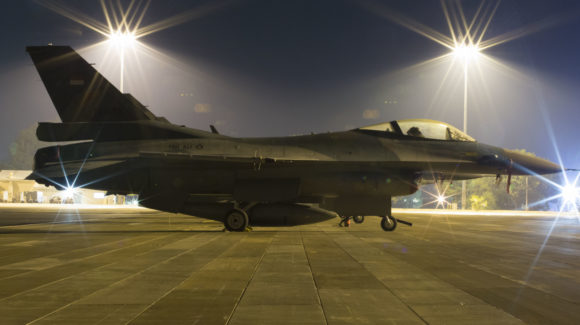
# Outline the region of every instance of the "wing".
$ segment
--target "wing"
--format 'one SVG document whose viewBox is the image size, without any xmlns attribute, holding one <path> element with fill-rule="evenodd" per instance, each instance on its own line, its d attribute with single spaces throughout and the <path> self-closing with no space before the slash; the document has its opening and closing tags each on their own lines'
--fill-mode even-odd
<svg viewBox="0 0 580 325">
<path fill-rule="evenodd" d="M 233 169 L 239 171 L 260 171 L 265 172 L 288 171 L 294 170 L 299 171 L 306 171 L 314 173 L 321 172 L 325 173 L 334 172 L 364 171 L 373 172 L 387 172 L 411 174 L 426 181 L 439 181 L 443 179 L 462 180 L 497 174 L 496 170 L 484 170 L 485 166 L 481 166 L 475 162 L 464 160 L 453 160 L 432 162 L 422 161 L 346 161 L 307 159 L 293 159 L 269 157 L 254 157 L 215 155 L 198 155 L 183 153 L 151 152 L 140 152 L 139 156 L 144 159 L 158 162 L 164 165 L 185 166 L 189 168 L 210 169 Z M 457 172 L 461 166 L 461 173 Z"/>
</svg>

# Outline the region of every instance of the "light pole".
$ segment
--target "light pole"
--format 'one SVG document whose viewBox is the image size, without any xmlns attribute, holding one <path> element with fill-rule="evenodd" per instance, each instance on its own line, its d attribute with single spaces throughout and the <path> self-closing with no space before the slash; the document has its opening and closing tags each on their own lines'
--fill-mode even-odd
<svg viewBox="0 0 580 325">
<path fill-rule="evenodd" d="M 120 60 L 120 90 L 122 94 L 124 91 L 124 81 L 125 59 L 125 50 L 133 47 L 137 42 L 137 38 L 134 32 L 125 31 L 121 31 L 119 28 L 118 30 L 109 34 L 108 37 L 110 43 L 118 52 Z"/>
<path fill-rule="evenodd" d="M 453 49 L 453 53 L 456 59 L 461 60 L 463 64 L 464 80 L 463 108 L 463 132 L 467 134 L 467 115 L 468 93 L 468 69 L 470 62 L 476 59 L 479 55 L 480 51 L 479 47 L 471 42 L 466 45 L 465 40 L 462 44 L 456 45 Z M 465 209 L 467 201 L 466 185 L 466 181 L 464 179 L 462 183 L 461 206 L 463 211 Z"/>
<path fill-rule="evenodd" d="M 467 103 L 468 81 L 468 65 L 466 59 L 463 66 L 464 70 L 464 87 L 463 110 L 463 132 L 467 134 Z M 461 202 L 462 210 L 465 210 L 467 201 L 466 182 L 465 180 L 462 180 L 462 187 Z"/>
</svg>

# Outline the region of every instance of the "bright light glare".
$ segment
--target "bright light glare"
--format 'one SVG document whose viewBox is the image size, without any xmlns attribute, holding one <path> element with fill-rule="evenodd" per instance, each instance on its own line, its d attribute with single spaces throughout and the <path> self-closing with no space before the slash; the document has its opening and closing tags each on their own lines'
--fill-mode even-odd
<svg viewBox="0 0 580 325">
<path fill-rule="evenodd" d="M 577 200 L 579 193 L 578 194 L 578 189 L 573 186 L 573 184 L 568 184 L 562 188 L 562 196 L 565 202 L 573 202 Z"/>
<path fill-rule="evenodd" d="M 572 211 L 578 212 L 578 207 L 577 203 L 580 199 L 580 189 L 576 186 L 576 182 L 572 183 L 568 183 L 561 187 L 562 209 L 563 211 L 567 208 L 572 210 Z"/>
<path fill-rule="evenodd" d="M 447 199 L 450 197 L 444 195 L 446 194 L 443 193 L 439 193 L 436 197 L 436 208 L 437 208 L 441 207 L 445 209 L 450 203 Z"/>
<path fill-rule="evenodd" d="M 445 195 L 445 194 L 449 186 L 448 184 L 445 188 L 441 189 L 439 183 L 435 183 L 435 187 L 436 193 L 432 193 L 423 188 L 422 191 L 427 194 L 434 198 L 434 200 L 426 203 L 423 206 L 434 204 L 436 204 L 435 208 L 438 209 L 437 208 L 441 207 L 445 209 L 451 204 L 448 199 L 452 196 L 450 196 Z"/>
<path fill-rule="evenodd" d="M 108 39 L 111 44 L 116 47 L 123 49 L 128 48 L 132 48 L 137 42 L 137 38 L 134 32 L 131 32 L 118 30 L 108 35 Z"/>
<path fill-rule="evenodd" d="M 70 186 L 66 188 L 65 188 L 62 193 L 61 195 L 63 199 L 73 198 L 77 191 L 77 188 Z"/>
<path fill-rule="evenodd" d="M 548 179 L 541 175 L 534 175 L 541 180 L 549 184 L 558 190 L 558 194 L 538 201 L 531 204 L 530 206 L 534 206 L 555 200 L 560 200 L 560 207 L 559 211 L 561 212 L 565 211 L 574 213 L 580 219 L 579 211 L 580 195 L 580 187 L 578 186 L 580 178 L 580 173 L 578 173 L 574 179 L 570 179 L 563 168 L 563 180 L 562 185 L 556 183 Z"/>
<path fill-rule="evenodd" d="M 480 52 L 480 50 L 478 46 L 473 44 L 467 44 L 462 43 L 453 49 L 453 53 L 455 57 L 464 61 L 470 61 L 475 59 L 479 56 Z"/>
</svg>

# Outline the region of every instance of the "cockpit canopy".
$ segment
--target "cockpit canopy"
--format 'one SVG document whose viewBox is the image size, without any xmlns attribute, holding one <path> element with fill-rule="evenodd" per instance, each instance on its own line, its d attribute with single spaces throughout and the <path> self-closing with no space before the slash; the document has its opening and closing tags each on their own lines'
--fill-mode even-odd
<svg viewBox="0 0 580 325">
<path fill-rule="evenodd" d="M 358 130 L 367 130 L 387 132 L 395 134 L 417 137 L 436 140 L 457 141 L 475 142 L 475 139 L 464 133 L 458 129 L 446 123 L 438 121 L 426 119 L 407 119 L 405 120 L 399 120 L 362 127 Z"/>
</svg>

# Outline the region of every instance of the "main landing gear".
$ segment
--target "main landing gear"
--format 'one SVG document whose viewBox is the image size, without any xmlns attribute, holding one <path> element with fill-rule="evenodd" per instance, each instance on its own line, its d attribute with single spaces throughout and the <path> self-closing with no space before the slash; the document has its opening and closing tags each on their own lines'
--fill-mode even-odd
<svg viewBox="0 0 580 325">
<path fill-rule="evenodd" d="M 248 228 L 249 224 L 249 218 L 247 213 L 243 210 L 238 208 L 234 208 L 227 214 L 224 220 L 224 225 L 227 230 L 231 231 L 235 231 L 239 232 L 244 231 Z"/>
<path fill-rule="evenodd" d="M 229 231 L 242 232 L 251 230 L 251 227 L 249 225 L 249 211 L 258 203 L 247 203 L 242 209 L 239 204 L 235 204 L 234 208 L 228 212 L 224 218 L 224 224 L 225 228 Z"/>
</svg>

